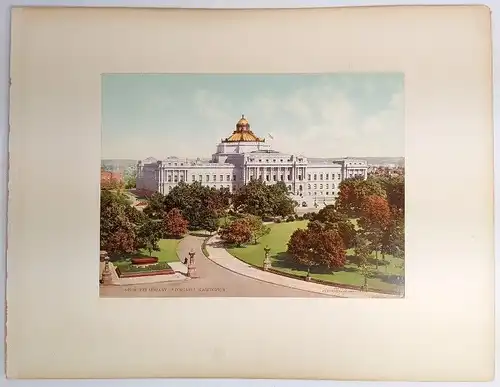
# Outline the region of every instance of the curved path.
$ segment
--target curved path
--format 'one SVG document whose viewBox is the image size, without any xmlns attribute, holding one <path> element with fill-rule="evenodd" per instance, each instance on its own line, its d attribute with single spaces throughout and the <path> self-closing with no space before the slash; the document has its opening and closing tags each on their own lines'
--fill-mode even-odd
<svg viewBox="0 0 500 387">
<path fill-rule="evenodd" d="M 225 249 L 220 237 L 216 235 L 208 240 L 206 247 L 210 260 L 222 267 L 233 272 L 258 280 L 295 289 L 316 293 L 345 298 L 400 298 L 399 296 L 373 292 L 365 292 L 358 290 L 339 287 L 331 285 L 325 285 L 313 282 L 307 282 L 303 280 L 288 277 L 256 268 L 240 260 L 233 256 Z"/>
<path fill-rule="evenodd" d="M 263 281 L 236 273 L 225 268 L 215 263 L 204 255 L 201 249 L 204 238 L 188 235 L 179 243 L 178 254 L 180 259 L 187 257 L 190 250 L 194 250 L 198 278 L 188 280 L 181 282 L 169 282 L 120 286 L 101 286 L 100 293 L 103 297 L 230 297 L 295 297 L 299 298 L 310 297 L 335 297 L 330 293 L 321 294 L 292 288 Z"/>
</svg>

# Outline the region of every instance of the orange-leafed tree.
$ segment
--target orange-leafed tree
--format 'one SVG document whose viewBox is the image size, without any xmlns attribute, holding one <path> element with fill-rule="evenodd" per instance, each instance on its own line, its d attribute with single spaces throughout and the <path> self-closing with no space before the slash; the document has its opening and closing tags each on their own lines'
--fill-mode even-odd
<svg viewBox="0 0 500 387">
<path fill-rule="evenodd" d="M 181 211 L 177 208 L 173 208 L 164 216 L 163 223 L 163 227 L 165 235 L 172 238 L 180 238 L 184 236 L 187 232 L 189 223 L 182 215 Z"/>
<path fill-rule="evenodd" d="M 336 230 L 330 229 L 321 229 L 319 222 L 317 227 L 311 227 L 307 229 L 298 229 L 292 235 L 288 243 L 288 253 L 294 263 L 305 266 L 309 269 L 313 266 L 320 266 L 330 268 L 339 268 L 345 265 L 346 258 L 345 249 L 342 238 Z"/>
<path fill-rule="evenodd" d="M 358 222 L 367 238 L 370 240 L 374 249 L 376 257 L 376 264 L 378 269 L 378 253 L 381 249 L 382 240 L 384 235 L 391 226 L 393 221 L 391 209 L 386 199 L 383 197 L 375 195 L 371 195 L 366 197 L 363 201 L 361 207 L 361 216 Z"/>
<path fill-rule="evenodd" d="M 232 222 L 221 230 L 220 235 L 221 239 L 227 243 L 235 245 L 240 246 L 251 241 L 253 236 L 252 229 L 247 219 L 241 218 Z"/>
</svg>

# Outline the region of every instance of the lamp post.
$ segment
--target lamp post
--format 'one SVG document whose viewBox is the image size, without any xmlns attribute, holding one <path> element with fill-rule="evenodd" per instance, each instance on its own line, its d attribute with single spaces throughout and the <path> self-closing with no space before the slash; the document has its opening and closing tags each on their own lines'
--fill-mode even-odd
<svg viewBox="0 0 500 387">
<path fill-rule="evenodd" d="M 307 273 L 305 279 L 305 281 L 311 281 L 310 271 L 311 265 L 314 261 L 314 250 L 313 248 L 309 248 L 308 251 L 308 257 L 309 263 Z"/>
<path fill-rule="evenodd" d="M 192 250 L 188 253 L 189 255 L 188 267 L 187 276 L 191 278 L 197 277 L 196 276 L 195 258 L 194 260 L 195 253 L 194 250 Z"/>
<path fill-rule="evenodd" d="M 307 282 L 311 281 L 310 271 L 310 267 L 308 267 L 307 273 L 305 279 Z"/>
<path fill-rule="evenodd" d="M 271 266 L 271 262 L 269 256 L 270 249 L 267 245 L 264 249 L 265 254 L 265 258 L 263 264 L 263 270 L 268 271 Z"/>
</svg>

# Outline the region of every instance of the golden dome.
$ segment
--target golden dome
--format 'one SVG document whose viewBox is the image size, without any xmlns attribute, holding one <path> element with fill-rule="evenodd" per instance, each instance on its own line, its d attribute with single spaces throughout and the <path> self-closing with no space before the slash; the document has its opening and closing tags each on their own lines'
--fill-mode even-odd
<svg viewBox="0 0 500 387">
<path fill-rule="evenodd" d="M 264 142 L 264 140 L 254 135 L 254 134 L 250 129 L 250 125 L 247 119 L 242 114 L 242 116 L 236 125 L 236 129 L 231 136 L 225 139 L 224 142 Z"/>
<path fill-rule="evenodd" d="M 248 127 L 250 126 L 248 121 L 244 116 L 243 114 L 241 118 L 237 123 L 236 125 L 237 127 L 240 126 L 248 126 Z"/>
</svg>

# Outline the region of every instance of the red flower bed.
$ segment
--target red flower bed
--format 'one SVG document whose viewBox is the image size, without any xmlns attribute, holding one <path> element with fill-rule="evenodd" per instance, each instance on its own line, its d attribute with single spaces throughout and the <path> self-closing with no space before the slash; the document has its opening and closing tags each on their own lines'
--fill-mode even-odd
<svg viewBox="0 0 500 387">
<path fill-rule="evenodd" d="M 168 269 L 151 272 L 132 272 L 124 273 L 120 272 L 119 267 L 117 270 L 118 273 L 117 273 L 120 278 L 125 278 L 142 277 L 151 276 L 162 275 L 166 275 L 175 274 L 175 271 L 172 269 Z"/>
<path fill-rule="evenodd" d="M 151 264 L 158 263 L 158 258 L 156 257 L 139 257 L 135 258 L 132 258 L 131 260 L 132 264 L 140 265 L 143 264 Z"/>
</svg>

